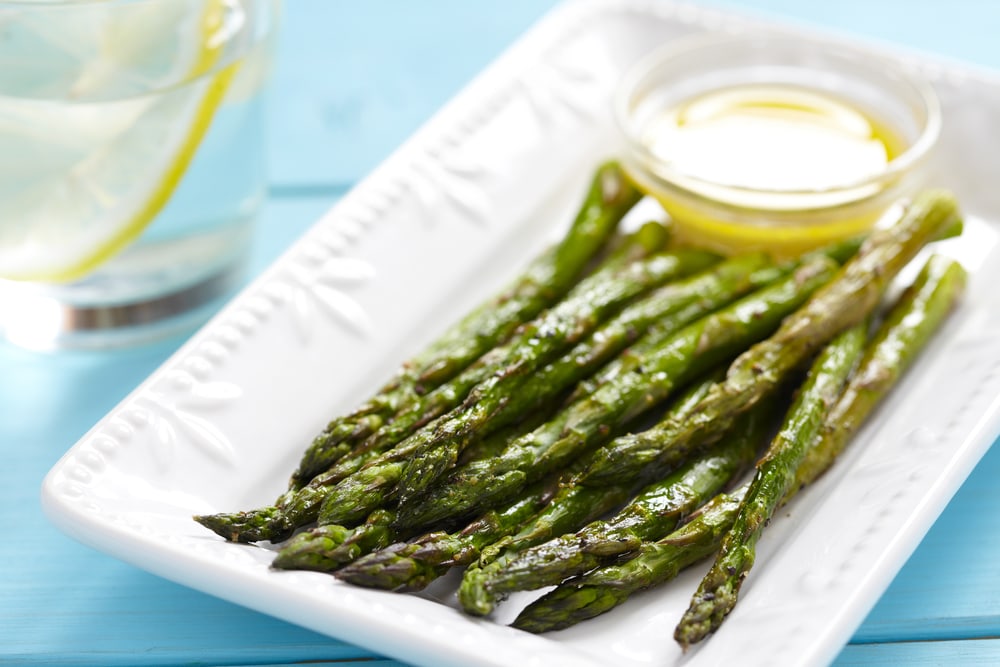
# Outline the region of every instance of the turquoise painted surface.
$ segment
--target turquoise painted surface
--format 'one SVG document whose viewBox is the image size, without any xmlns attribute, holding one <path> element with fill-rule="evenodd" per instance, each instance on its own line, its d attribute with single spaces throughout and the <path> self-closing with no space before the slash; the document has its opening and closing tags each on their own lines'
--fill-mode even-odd
<svg viewBox="0 0 1000 667">
<path fill-rule="evenodd" d="M 62 453 L 177 347 L 178 339 L 127 352 L 39 355 L 0 345 L 0 525 L 9 527 L 0 553 L 0 663 L 37 665 L 286 665 L 300 663 L 377 666 L 402 664 L 159 579 L 73 542 L 46 523 L 37 502 L 41 478 Z M 253 270 L 261 270 L 341 194 L 387 155 L 554 3 L 550 0 L 479 3 L 437 0 L 418 3 L 384 0 L 355 3 L 321 0 L 288 0 L 270 110 L 271 193 L 254 251 Z M 1000 486 L 1000 448 L 994 448 L 975 470 L 837 660 L 837 665 L 1000 665 L 1000 611 Z M 1000 25 L 1000 4 L 992 0 L 912 1 L 842 0 L 838 3 L 788 0 L 735 0 L 720 6 L 818 25 L 1000 69 L 1000 49 L 995 42 L 995 28 Z"/>
</svg>

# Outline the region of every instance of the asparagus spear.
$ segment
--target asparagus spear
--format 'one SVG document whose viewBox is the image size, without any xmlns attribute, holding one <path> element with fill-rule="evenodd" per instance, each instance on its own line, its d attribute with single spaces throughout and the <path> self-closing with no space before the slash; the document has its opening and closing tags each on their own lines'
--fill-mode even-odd
<svg viewBox="0 0 1000 667">
<path fill-rule="evenodd" d="M 560 302 L 534 320 L 522 326 L 507 344 L 493 349 L 468 369 L 428 394 L 413 401 L 384 428 L 372 435 L 360 448 L 363 453 L 373 452 L 380 453 L 411 436 L 430 422 L 458 406 L 466 397 L 470 402 L 499 382 L 508 383 L 529 374 L 554 357 L 579 342 L 601 323 L 621 309 L 623 305 L 653 288 L 698 271 L 716 262 L 719 257 L 707 252 L 686 250 L 679 252 L 658 253 L 623 266 L 612 265 L 586 278 Z"/>
<path fill-rule="evenodd" d="M 633 593 L 661 584 L 674 578 L 685 568 L 709 556 L 716 551 L 724 533 L 730 528 L 746 486 L 742 486 L 731 494 L 719 494 L 703 507 L 689 522 L 657 542 L 645 543 L 624 562 L 601 567 L 582 576 L 567 580 L 523 609 L 513 623 L 514 627 L 534 633 L 539 633 L 564 629 L 607 612 L 625 602 Z"/>
<path fill-rule="evenodd" d="M 468 400 L 485 421 L 487 404 L 501 409 L 507 402 L 507 389 L 550 359 L 586 336 L 600 322 L 637 296 L 656 286 L 704 268 L 718 260 L 716 255 L 699 251 L 662 252 L 622 267 L 611 266 L 585 279 L 561 302 L 534 321 L 523 326 L 509 343 L 493 350 L 457 377 L 415 401 L 353 456 L 313 479 L 303 493 L 286 495 L 277 504 L 280 509 L 276 520 L 266 519 L 263 526 L 255 515 L 249 529 L 255 537 L 240 532 L 239 541 L 272 538 L 316 518 L 318 507 L 315 501 L 325 495 L 346 496 L 350 501 L 339 501 L 338 510 L 321 518 L 321 523 L 350 523 L 360 520 L 393 492 L 405 462 L 429 439 L 452 426 L 453 421 L 432 422 L 461 401 L 470 390 L 477 389 Z M 236 521 L 247 524 L 247 516 L 242 513 L 217 518 L 225 527 L 223 535 L 232 535 Z M 503 422 L 495 419 L 494 429 L 529 411 L 533 405 L 505 411 Z M 463 444 L 468 444 L 471 437 L 488 431 L 466 429 Z M 563 386 L 544 387 L 549 397 L 558 394 Z M 409 434 L 404 440 L 387 452 L 379 453 Z M 269 507 L 261 511 L 266 515 L 275 515 Z M 273 525 L 276 532 L 272 536 L 267 525 Z M 488 404 L 485 396 L 498 397 Z M 325 489 L 317 493 L 311 486 Z"/>
<path fill-rule="evenodd" d="M 529 377 L 496 376 L 471 394 L 464 406 L 430 428 L 424 429 L 378 460 L 344 481 L 331 491 L 320 512 L 320 523 L 341 523 L 353 521 L 367 512 L 394 497 L 396 482 L 410 464 L 412 454 L 429 443 L 442 446 L 449 462 L 466 446 L 482 434 L 522 412 L 550 402 L 564 388 L 593 371 L 652 324 L 675 331 L 683 325 L 715 309 L 760 284 L 765 284 L 788 271 L 788 267 L 777 267 L 759 255 L 732 259 L 701 275 L 666 287 L 630 307 L 568 353 Z"/>
<path fill-rule="evenodd" d="M 316 475 L 312 481 L 315 486 L 328 486 L 356 472 L 380 454 L 461 401 L 473 386 L 501 370 L 510 345 L 503 345 L 485 354 L 456 377 L 440 385 L 426 395 L 415 395 L 396 408 L 388 424 L 383 424 L 380 417 L 374 416 L 375 427 L 365 434 L 362 443 L 349 446 L 349 452 L 339 454 L 329 469 Z M 643 259 L 665 248 L 669 235 L 667 228 L 657 222 L 648 222 L 631 234 L 617 236 L 608 250 L 602 256 L 595 271 L 603 276 L 611 276 L 630 263 Z M 289 499 L 279 499 L 278 505 L 288 504 Z M 519 329 L 513 337 L 518 338 Z"/>
<path fill-rule="evenodd" d="M 462 458 L 464 463 L 495 456 L 504 450 L 508 445 L 519 437 L 530 432 L 550 419 L 556 411 L 555 406 L 549 405 L 540 408 L 529 413 L 513 423 L 492 431 L 487 435 L 477 440 L 475 444 L 463 451 Z"/>
<path fill-rule="evenodd" d="M 662 223 L 652 220 L 644 223 L 637 229 L 629 233 L 617 232 L 606 243 L 604 249 L 591 260 L 591 266 L 584 272 L 584 276 L 603 270 L 614 268 L 619 268 L 660 251 L 667 249 L 671 236 L 670 228 Z"/>
<path fill-rule="evenodd" d="M 494 516 L 513 516 L 523 504 L 523 498 L 516 499 L 508 509 L 498 512 L 491 510 L 459 532 L 451 534 L 440 532 L 429 533 L 408 544 L 398 544 L 368 556 L 339 571 L 336 576 L 351 583 L 374 588 L 401 590 L 418 590 L 456 566 L 468 564 L 480 556 L 484 549 L 493 550 L 524 540 L 542 541 L 551 535 L 567 531 L 586 522 L 589 515 L 599 515 L 623 503 L 627 496 L 620 489 L 605 489 L 565 512 L 547 499 L 543 510 L 531 517 L 517 514 L 517 520 L 498 524 Z M 715 373 L 685 391 L 669 409 L 674 412 L 690 410 L 718 377 Z M 517 536 L 511 540 L 507 536 L 519 530 Z"/>
<path fill-rule="evenodd" d="M 196 521 L 229 540 L 244 542 L 268 539 L 275 541 L 287 538 L 294 529 L 315 519 L 321 501 L 332 485 L 358 472 L 362 466 L 385 463 L 388 471 L 396 470 L 399 460 L 413 453 L 416 443 L 402 444 L 386 462 L 379 459 L 379 452 L 459 403 L 477 382 L 496 382 L 502 377 L 523 375 L 582 338 L 602 320 L 645 291 L 683 275 L 698 271 L 717 261 L 717 255 L 700 251 L 686 250 L 679 252 L 664 252 L 623 265 L 617 260 L 581 282 L 564 300 L 532 322 L 522 326 L 508 343 L 492 350 L 475 364 L 425 396 L 415 398 L 406 409 L 353 453 L 310 481 L 307 485 L 287 491 L 271 506 L 245 512 L 225 513 L 195 517 Z M 368 512 L 361 512 L 354 519 L 361 519 Z"/>
<path fill-rule="evenodd" d="M 363 405 L 350 414 L 334 420 L 314 439 L 292 477 L 292 487 L 300 486 L 351 451 L 355 440 L 372 432 L 415 395 L 422 394 L 453 377 L 481 355 L 510 336 L 519 324 L 533 317 L 568 291 L 590 260 L 602 246 L 624 216 L 642 195 L 627 178 L 619 164 L 609 161 L 598 168 L 575 220 L 562 240 L 531 263 L 525 272 L 499 294 L 478 307 L 453 326 L 421 353 L 403 365 L 393 378 Z"/>
<path fill-rule="evenodd" d="M 934 257 L 924 267 L 914 284 L 904 292 L 867 346 L 859 367 L 830 411 L 797 471 L 795 481 L 782 498 L 783 504 L 826 471 L 879 402 L 891 389 L 957 303 L 964 288 L 966 276 L 961 266 L 950 260 Z M 721 495 L 707 505 L 690 522 L 659 542 L 643 545 L 634 559 L 621 564 L 604 567 L 564 583 L 523 610 L 513 625 L 534 633 L 565 628 L 603 613 L 622 603 L 634 592 L 666 582 L 684 568 L 716 552 L 725 534 L 733 524 L 747 485 L 731 495 Z"/>
<path fill-rule="evenodd" d="M 398 536 L 392 527 L 396 512 L 389 510 L 376 510 L 369 515 L 365 523 L 353 529 L 337 525 L 323 525 L 295 535 L 279 552 L 272 564 L 277 569 L 304 569 L 325 572 L 332 572 L 361 557 L 387 546 Z M 511 440 L 543 423 L 549 415 L 544 411 L 537 411 L 518 423 L 495 432 L 465 452 L 470 456 L 483 457 L 494 455 L 503 449 Z"/>
<path fill-rule="evenodd" d="M 574 461 L 573 465 L 564 474 L 560 490 L 549 504 L 513 535 L 497 541 L 482 550 L 477 566 L 481 567 L 492 563 L 505 553 L 515 553 L 576 529 L 622 505 L 640 489 L 638 484 L 599 488 L 587 488 L 576 486 L 572 483 L 574 476 L 579 473 L 580 461 Z M 721 379 L 723 368 L 717 368 L 689 386 L 671 403 L 665 414 L 679 419 L 690 413 L 715 383 Z"/>
<path fill-rule="evenodd" d="M 534 405 L 550 401 L 554 394 L 589 375 L 653 327 L 659 339 L 756 288 L 769 284 L 791 270 L 792 266 L 778 266 L 760 253 L 731 259 L 687 280 L 665 286 L 629 307 L 568 353 L 532 375 L 521 378 L 496 378 L 479 386 L 471 393 L 462 409 L 451 414 L 446 422 L 427 434 L 403 471 L 398 493 L 400 503 L 409 503 L 455 464 L 460 453 L 488 424 L 496 424 Z"/>
<path fill-rule="evenodd" d="M 279 551 L 272 563 L 273 567 L 281 569 L 293 569 L 329 572 L 353 561 L 363 555 L 386 546 L 393 540 L 394 532 L 391 527 L 396 514 L 391 510 L 382 509 L 371 513 L 364 524 L 352 529 L 334 525 L 320 526 L 296 535 Z"/>
<path fill-rule="evenodd" d="M 867 349 L 856 373 L 824 424 L 819 440 L 806 454 L 796 473 L 793 491 L 811 483 L 826 470 L 829 461 L 838 455 L 878 403 L 897 381 L 957 303 L 966 285 L 967 273 L 959 263 L 943 256 L 934 255 L 926 262 L 913 284 L 904 291 L 880 327 L 872 343 Z"/>
<path fill-rule="evenodd" d="M 524 494 L 502 510 L 490 510 L 457 533 L 435 532 L 429 533 L 409 542 L 400 542 L 365 556 L 336 572 L 335 577 L 353 584 L 371 588 L 406 591 L 420 590 L 455 566 L 469 563 L 477 556 L 482 547 L 509 533 L 545 505 L 552 496 L 554 486 L 549 482 L 538 482 L 528 488 Z"/>
<path fill-rule="evenodd" d="M 609 161 L 599 167 L 579 212 L 571 227 L 571 235 L 557 245 L 551 270 L 553 283 L 559 286 L 559 292 L 564 293 L 575 283 L 587 262 L 607 239 L 609 233 L 642 196 L 617 162 Z M 484 344 L 470 340 L 479 335 L 469 336 L 467 331 L 454 330 L 448 337 L 440 339 L 434 347 L 442 353 L 431 353 L 435 360 L 422 365 L 418 383 L 424 386 L 441 383 L 444 378 L 451 377 L 466 364 L 494 346 L 495 341 Z M 465 348 L 470 348 L 461 357 L 462 361 L 455 363 L 445 356 Z M 553 303 L 558 297 L 550 287 L 547 303 Z"/>
<path fill-rule="evenodd" d="M 675 528 L 686 516 L 709 500 L 751 464 L 773 423 L 773 405 L 765 402 L 743 416 L 733 427 L 731 437 L 695 457 L 677 470 L 647 487 L 611 519 L 594 521 L 575 533 L 568 533 L 527 549 L 532 543 L 515 546 L 484 566 L 470 568 L 466 572 L 458 593 L 459 602 L 468 613 L 481 616 L 490 613 L 498 600 L 510 592 L 535 589 L 557 584 L 570 577 L 612 562 L 618 557 L 638 549 L 643 542 L 661 538 Z M 584 497 L 598 489 L 583 487 L 565 487 L 549 505 Z"/>
<path fill-rule="evenodd" d="M 860 250 L 841 270 L 836 278 L 813 296 L 803 307 L 785 320 L 774 335 L 743 353 L 731 365 L 726 378 L 704 400 L 697 414 L 684 422 L 667 422 L 647 432 L 619 440 L 615 449 L 605 449 L 583 476 L 581 483 L 595 485 L 613 484 L 628 477 L 637 464 L 651 473 L 674 462 L 678 451 L 693 443 L 702 443 L 723 433 L 735 417 L 773 390 L 793 370 L 840 332 L 865 320 L 877 305 L 888 284 L 925 244 L 949 229 L 957 215 L 956 203 L 951 195 L 940 191 L 929 191 L 916 198 L 900 221 L 890 227 L 874 231 L 863 244 Z"/>
<path fill-rule="evenodd" d="M 789 276 L 681 329 L 650 354 L 636 371 L 602 386 L 591 396 L 568 407 L 548 423 L 514 442 L 501 455 L 457 469 L 419 503 L 400 507 L 398 524 L 413 527 L 468 514 L 511 498 L 526 484 L 551 471 L 565 466 L 567 462 L 606 440 L 614 429 L 667 398 L 676 387 L 736 354 L 775 329 L 783 317 L 802 304 L 809 295 L 833 276 L 835 266 L 831 259 L 814 258 Z"/>
<path fill-rule="evenodd" d="M 835 403 L 863 351 L 867 337 L 867 323 L 861 323 L 841 333 L 818 355 L 781 429 L 762 458 L 757 462 L 755 476 L 737 513 L 733 526 L 726 534 L 713 564 L 703 579 L 677 629 L 675 636 L 684 647 L 699 641 L 718 628 L 735 605 L 741 584 L 753 566 L 756 543 L 780 501 L 794 482 L 795 474 L 831 405 Z"/>
<path fill-rule="evenodd" d="M 586 395 L 592 394 L 599 386 L 608 382 L 619 376 L 633 372 L 641 363 L 642 357 L 661 343 L 675 331 L 654 323 L 637 343 L 601 368 L 600 372 L 578 383 L 577 387 L 566 401 L 572 402 Z M 849 260 L 858 250 L 862 242 L 863 238 L 852 238 L 822 248 L 809 254 L 797 261 L 787 262 L 777 267 L 766 267 L 751 278 L 754 288 L 758 288 L 779 277 L 781 271 L 789 272 L 811 258 L 817 256 L 826 256 L 841 264 Z"/>
</svg>

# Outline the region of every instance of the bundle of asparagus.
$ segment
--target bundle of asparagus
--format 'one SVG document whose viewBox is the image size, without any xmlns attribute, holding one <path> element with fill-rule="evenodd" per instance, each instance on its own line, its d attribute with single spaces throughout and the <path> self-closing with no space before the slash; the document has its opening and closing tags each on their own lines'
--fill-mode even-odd
<svg viewBox="0 0 1000 667">
<path fill-rule="evenodd" d="M 286 492 L 270 507 L 194 518 L 229 541 L 283 541 L 273 567 L 325 571 L 357 586 L 417 591 L 456 566 L 467 566 L 457 598 L 469 614 L 487 615 L 509 592 L 557 586 L 525 609 L 514 624 L 533 633 L 562 628 L 612 609 L 637 590 L 665 581 L 693 562 L 718 553 L 675 636 L 684 647 L 714 632 L 734 605 L 741 582 L 753 564 L 755 544 L 776 508 L 826 469 L 953 306 L 965 281 L 961 266 L 938 257 L 929 261 L 868 342 L 868 332 L 889 284 L 927 243 L 956 232 L 957 206 L 947 193 L 929 192 L 913 201 L 897 224 L 875 231 L 863 242 L 846 242 L 782 264 L 758 253 L 724 259 L 696 249 L 672 247 L 667 229 L 653 222 L 628 235 L 617 231 L 618 223 L 641 197 L 614 162 L 600 166 L 576 218 L 562 241 L 538 257 L 513 284 L 462 319 L 355 411 L 331 421 L 307 449 Z M 727 492 L 750 467 L 756 471 L 752 482 Z M 795 397 L 773 439 L 778 420 L 793 393 Z"/>
<path fill-rule="evenodd" d="M 933 257 L 898 301 L 870 341 L 865 344 L 858 368 L 831 402 L 829 390 L 844 380 L 843 372 L 858 353 L 859 326 L 834 341 L 813 366 L 804 388 L 764 458 L 758 464 L 754 481 L 712 499 L 685 525 L 655 542 L 646 542 L 631 553 L 626 561 L 595 568 L 584 575 L 568 579 L 524 609 L 513 625 L 535 633 L 562 629 L 604 613 L 623 603 L 631 594 L 669 581 L 686 567 L 714 554 L 719 554 L 676 631 L 677 640 L 685 646 L 700 640 L 716 629 L 734 606 L 738 589 L 753 563 L 754 546 L 775 507 L 789 501 L 794 495 L 825 472 L 885 395 L 889 392 L 959 299 L 965 285 L 965 272 L 959 264 L 941 257 Z"/>
</svg>

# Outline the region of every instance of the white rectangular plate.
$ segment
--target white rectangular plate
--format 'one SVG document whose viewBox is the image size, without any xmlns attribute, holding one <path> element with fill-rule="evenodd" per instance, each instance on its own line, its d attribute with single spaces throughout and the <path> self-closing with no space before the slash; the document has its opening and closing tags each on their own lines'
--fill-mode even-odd
<svg viewBox="0 0 1000 667">
<path fill-rule="evenodd" d="M 536 251 L 566 226 L 596 163 L 619 152 L 609 113 L 609 98 L 624 69 L 655 46 L 692 32 L 776 28 L 731 15 L 663 2 L 586 0 L 565 5 L 547 17 L 309 231 L 288 252 L 96 426 L 55 466 L 44 483 L 43 505 L 54 522 L 78 540 L 164 577 L 418 665 L 659 665 L 680 663 L 681 655 L 669 636 L 702 571 L 696 568 L 661 590 L 642 594 L 612 613 L 561 633 L 536 637 L 505 626 L 520 606 L 517 598 L 502 606 L 496 622 L 468 618 L 453 608 L 447 584 L 423 596 L 382 593 L 350 587 L 318 573 L 270 571 L 271 549 L 227 544 L 191 521 L 190 515 L 266 505 L 277 496 L 307 443 L 331 416 L 354 405 L 446 324 L 499 287 Z M 688 665 L 813 665 L 831 661 L 1000 430 L 1000 248 L 1000 179 L 995 121 L 1000 115 L 1000 78 L 918 57 L 886 53 L 924 71 L 943 98 L 945 129 L 932 166 L 936 182 L 957 191 L 969 219 L 967 235 L 947 244 L 973 273 L 965 304 L 829 475 L 795 501 L 770 528 L 738 609 L 717 635 L 683 660 Z"/>
</svg>

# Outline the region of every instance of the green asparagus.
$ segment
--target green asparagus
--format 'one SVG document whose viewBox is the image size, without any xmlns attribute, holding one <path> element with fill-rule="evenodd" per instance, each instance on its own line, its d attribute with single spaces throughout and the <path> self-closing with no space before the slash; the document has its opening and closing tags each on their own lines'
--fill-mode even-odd
<svg viewBox="0 0 1000 667">
<path fill-rule="evenodd" d="M 746 485 L 730 494 L 720 494 L 707 503 L 690 521 L 661 540 L 644 544 L 625 562 L 604 566 L 579 577 L 567 580 L 523 609 L 513 623 L 514 627 L 533 633 L 540 633 L 564 629 L 607 612 L 625 602 L 633 593 L 656 586 L 672 579 L 685 568 L 709 556 L 716 551 L 723 535 L 731 527 Z"/>
<path fill-rule="evenodd" d="M 867 346 L 858 368 L 831 409 L 796 473 L 795 481 L 782 498 L 782 505 L 827 470 L 881 399 L 889 392 L 957 303 L 964 288 L 966 276 L 961 266 L 950 260 L 934 257 L 926 264 L 914 284 L 904 292 Z M 565 582 L 524 609 L 513 624 L 534 633 L 562 629 L 603 613 L 622 603 L 633 593 L 668 581 L 684 568 L 716 552 L 736 517 L 747 484 L 732 495 L 721 495 L 707 505 L 687 524 L 657 543 L 644 544 L 631 561 L 601 568 Z"/>
<path fill-rule="evenodd" d="M 584 279 L 561 301 L 535 319 L 522 325 L 505 344 L 495 347 L 462 372 L 425 395 L 414 398 L 383 427 L 364 440 L 354 452 L 353 460 L 338 467 L 336 475 L 353 472 L 457 406 L 479 385 L 501 377 L 528 374 L 550 358 L 582 339 L 596 326 L 638 295 L 681 276 L 698 271 L 719 259 L 714 255 L 702 251 L 664 252 L 639 242 L 638 234 L 625 244 L 624 252 L 614 254 L 593 274 Z"/>
<path fill-rule="evenodd" d="M 332 572 L 363 556 L 387 546 L 398 536 L 392 525 L 396 513 L 389 510 L 377 510 L 369 515 L 365 523 L 353 529 L 337 525 L 324 525 L 296 535 L 279 552 L 272 564 L 275 568 L 288 569 L 305 569 L 326 572 Z M 466 450 L 470 456 L 483 457 L 494 455 L 500 451 L 514 438 L 533 429 L 545 421 L 548 416 L 547 411 L 537 411 L 516 424 L 499 430 L 477 443 L 476 447 Z"/>
<path fill-rule="evenodd" d="M 430 525 L 437 521 L 467 515 L 510 499 L 526 484 L 556 469 L 605 441 L 615 428 L 668 398 L 675 388 L 719 363 L 730 359 L 753 342 L 766 336 L 778 326 L 782 318 L 802 304 L 812 292 L 832 277 L 836 265 L 828 258 L 815 258 L 789 276 L 681 329 L 650 354 L 636 371 L 602 386 L 591 396 L 569 406 L 548 423 L 514 442 L 501 455 L 457 469 L 419 503 L 400 506 L 398 525 L 413 527 Z"/>
<path fill-rule="evenodd" d="M 858 370 L 824 424 L 820 439 L 807 453 L 797 471 L 794 486 L 798 488 L 808 485 L 826 469 L 828 461 L 836 457 L 882 398 L 896 382 L 957 303 L 965 288 L 967 277 L 965 269 L 956 261 L 936 254 L 926 262 L 912 285 L 905 290 L 880 327 L 871 345 L 867 348 Z"/>
<path fill-rule="evenodd" d="M 613 484 L 629 476 L 636 465 L 640 465 L 651 474 L 675 461 L 677 453 L 691 443 L 703 443 L 723 433 L 735 417 L 773 390 L 796 368 L 840 332 L 865 320 L 876 307 L 889 283 L 925 244 L 935 239 L 951 226 L 958 213 L 954 199 L 947 193 L 932 190 L 919 196 L 895 225 L 872 232 L 855 256 L 841 269 L 836 278 L 813 296 L 805 305 L 784 321 L 776 333 L 743 353 L 731 365 L 726 378 L 704 400 L 697 414 L 684 422 L 667 422 L 657 428 L 627 439 L 620 439 L 615 449 L 605 449 L 583 476 L 581 483 L 595 485 Z"/>
<path fill-rule="evenodd" d="M 470 395 L 463 409 L 452 414 L 447 422 L 437 427 L 409 460 L 399 484 L 399 502 L 409 503 L 455 464 L 462 449 L 478 435 L 487 424 L 496 424 L 536 404 L 549 402 L 554 394 L 593 373 L 603 364 L 653 327 L 661 339 L 681 327 L 727 304 L 747 292 L 773 282 L 792 269 L 778 266 L 760 253 L 731 259 L 689 279 L 663 287 L 629 307 L 567 353 L 532 375 L 515 378 L 496 378 L 479 386 Z"/>
<path fill-rule="evenodd" d="M 353 529 L 333 525 L 317 527 L 297 534 L 279 551 L 272 563 L 274 568 L 309 570 L 324 572 L 331 572 L 363 555 L 384 547 L 391 543 L 395 533 L 391 527 L 395 514 L 392 510 L 378 510 L 370 514 L 365 523 Z"/>
<path fill-rule="evenodd" d="M 426 535 L 409 544 L 398 544 L 366 557 L 341 570 L 336 576 L 346 581 L 373 588 L 413 590 L 423 587 L 455 566 L 468 564 L 478 557 L 485 548 L 496 549 L 515 543 L 533 544 L 586 523 L 588 516 L 597 516 L 619 505 L 627 499 L 627 493 L 617 488 L 588 492 L 588 497 L 567 511 L 546 500 L 544 510 L 534 516 L 520 515 L 524 500 L 520 498 L 502 512 L 490 511 L 460 532 L 452 534 L 437 532 Z M 685 391 L 670 408 L 674 412 L 688 410 L 695 405 L 711 384 L 719 378 L 716 373 Z M 519 530 L 517 537 L 510 541 L 506 536 Z"/>
<path fill-rule="evenodd" d="M 733 427 L 731 437 L 692 459 L 673 473 L 648 486 L 611 519 L 594 521 L 575 533 L 569 533 L 527 549 L 518 545 L 483 567 L 467 569 L 457 596 L 464 610 L 474 615 L 488 615 L 501 597 L 514 591 L 535 589 L 557 584 L 570 577 L 609 563 L 622 555 L 636 550 L 646 541 L 662 538 L 691 513 L 709 500 L 753 463 L 754 458 L 769 434 L 773 419 L 774 405 L 764 402 L 741 418 Z M 550 504 L 596 492 L 596 488 L 570 486 L 563 489 Z"/>
<path fill-rule="evenodd" d="M 553 492 L 553 484 L 540 482 L 533 485 L 517 500 L 502 510 L 490 510 L 458 533 L 437 532 L 426 534 L 409 542 L 400 542 L 370 554 L 337 571 L 335 577 L 353 584 L 371 588 L 407 591 L 420 590 L 455 566 L 469 563 L 477 556 L 481 548 L 513 530 L 547 503 Z"/>
<path fill-rule="evenodd" d="M 604 319 L 628 301 L 657 285 L 699 270 L 718 260 L 716 256 L 696 251 L 684 251 L 679 253 L 664 253 L 630 264 L 621 273 L 610 276 L 596 275 L 584 281 L 562 302 L 535 321 L 524 327 L 510 344 L 486 356 L 499 356 L 499 361 L 477 385 L 467 387 L 471 392 L 462 406 L 419 429 L 390 450 L 366 463 L 361 469 L 341 481 L 325 502 L 319 518 L 322 523 L 342 523 L 355 521 L 396 494 L 397 482 L 414 457 L 420 454 L 427 444 L 446 438 L 461 445 L 448 450 L 455 457 L 449 460 L 452 464 L 474 436 L 488 432 L 481 427 L 488 421 L 495 421 L 493 428 L 532 408 L 520 402 L 516 409 L 502 409 L 509 403 L 512 390 L 527 379 L 532 372 L 586 336 Z M 435 396 L 445 388 L 451 395 L 452 389 L 471 369 L 456 381 L 443 386 L 427 397 Z M 450 399 L 447 404 L 420 418 L 437 417 L 453 404 Z M 543 388 L 550 396 L 559 393 L 563 387 L 549 386 Z M 497 410 L 503 411 L 504 421 L 495 419 Z M 402 417 L 388 426 L 391 432 Z M 322 475 L 316 481 L 325 481 L 328 476 Z M 430 477 L 431 471 L 424 471 L 425 477 Z M 421 402 L 419 409 L 427 407 Z"/>
<path fill-rule="evenodd" d="M 625 215 L 642 196 L 616 162 L 608 162 L 598 168 L 575 220 L 561 242 L 534 260 L 523 274 L 499 294 L 468 314 L 421 353 L 403 365 L 396 375 L 362 406 L 350 414 L 334 420 L 314 439 L 292 477 L 292 487 L 301 486 L 352 450 L 354 442 L 372 433 L 415 395 L 423 394 L 453 377 L 481 355 L 510 336 L 518 325 L 532 318 L 567 292 Z"/>
<path fill-rule="evenodd" d="M 654 288 L 700 270 L 718 261 L 718 256 L 700 251 L 686 251 L 657 253 L 622 266 L 609 266 L 585 279 L 560 302 L 534 320 L 521 326 L 508 343 L 492 350 L 458 376 L 420 399 L 414 401 L 385 427 L 371 436 L 361 447 L 361 451 L 382 452 L 413 434 L 420 428 L 459 405 L 475 389 L 486 392 L 491 382 L 529 374 L 560 353 L 583 339 L 600 324 L 630 301 Z"/>
<path fill-rule="evenodd" d="M 679 625 L 675 637 L 684 647 L 699 641 L 718 628 L 735 605 L 741 585 L 753 565 L 756 543 L 781 499 L 793 484 L 796 472 L 828 411 L 840 395 L 844 385 L 862 354 L 867 337 L 867 321 L 841 333 L 818 355 L 796 400 L 788 414 L 781 429 L 762 458 L 757 462 L 755 476 L 738 511 L 733 526 L 723 539 L 720 550 L 712 566 L 702 581 Z"/>
<path fill-rule="evenodd" d="M 623 265 L 616 262 L 582 281 L 564 300 L 532 322 L 522 326 L 507 344 L 493 349 L 475 364 L 425 396 L 417 397 L 392 422 L 369 438 L 361 447 L 303 486 L 286 492 L 273 505 L 255 510 L 195 517 L 197 521 L 227 539 L 242 542 L 285 539 L 297 528 L 315 519 L 321 502 L 331 486 L 357 473 L 363 467 L 382 463 L 390 473 L 400 467 L 398 461 L 411 455 L 420 441 L 406 442 L 387 454 L 388 460 L 379 459 L 380 452 L 413 431 L 457 405 L 476 384 L 526 374 L 551 357 L 580 340 L 602 320 L 642 293 L 680 276 L 696 272 L 717 261 L 717 256 L 699 251 L 687 250 L 679 252 L 663 252 Z M 361 519 L 367 512 L 362 510 L 354 520 Z M 345 523 L 347 518 L 330 523 Z M 390 480 L 393 487 L 398 475 Z"/>
<path fill-rule="evenodd" d="M 675 331 L 670 328 L 654 323 L 638 342 L 587 379 L 578 383 L 577 387 L 566 401 L 572 402 L 595 391 L 597 387 L 625 374 L 631 373 L 640 365 L 642 357 L 661 343 Z M 862 242 L 863 238 L 854 238 L 835 243 L 815 251 L 796 261 L 785 262 L 779 266 L 766 266 L 753 275 L 750 280 L 754 289 L 761 287 L 799 266 L 805 261 L 817 256 L 826 256 L 840 264 L 846 263 L 857 252 Z"/>
</svg>

